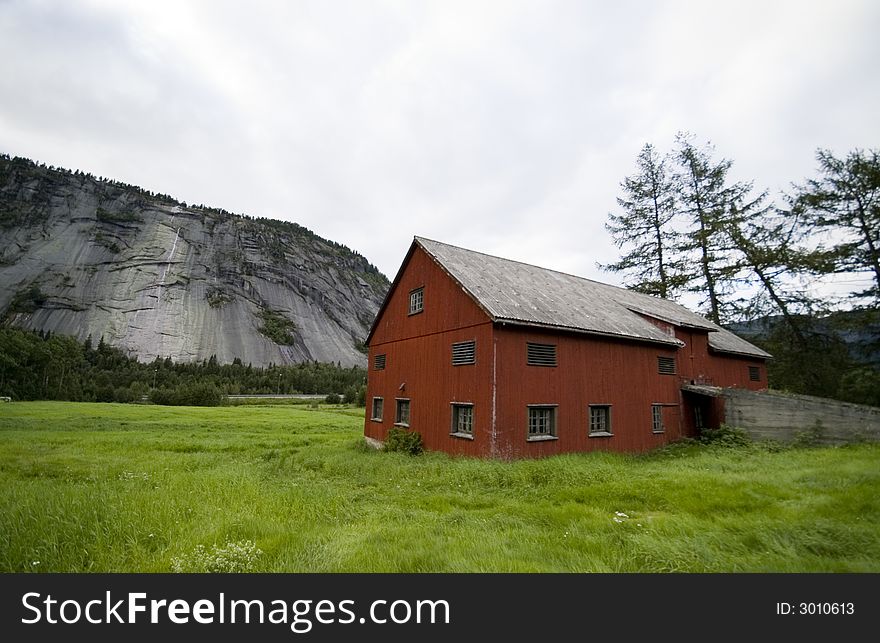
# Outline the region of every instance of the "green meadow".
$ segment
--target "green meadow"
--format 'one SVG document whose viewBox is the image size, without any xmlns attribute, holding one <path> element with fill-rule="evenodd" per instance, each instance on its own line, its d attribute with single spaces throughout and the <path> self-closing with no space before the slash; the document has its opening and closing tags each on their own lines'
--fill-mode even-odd
<svg viewBox="0 0 880 643">
<path fill-rule="evenodd" d="M 486 461 L 431 453 L 416 457 L 370 450 L 362 443 L 362 409 L 246 405 L 208 408 L 21 401 L 0 406 L 0 572 L 167 572 L 171 571 L 354 572 L 880 572 L 880 444 L 832 448 L 785 448 L 768 444 L 737 446 L 678 444 L 644 455 L 595 453 L 516 462 Z"/>
</svg>

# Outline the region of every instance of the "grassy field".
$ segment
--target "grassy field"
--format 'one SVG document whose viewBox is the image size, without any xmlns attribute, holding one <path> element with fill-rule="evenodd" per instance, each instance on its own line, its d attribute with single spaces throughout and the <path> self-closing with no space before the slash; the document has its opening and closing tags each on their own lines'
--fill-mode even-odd
<svg viewBox="0 0 880 643">
<path fill-rule="evenodd" d="M 202 408 L 37 402 L 0 404 L 0 571 L 70 572 L 74 571 L 151 572 L 220 570 L 286 572 L 552 572 L 880 571 L 880 445 L 862 445 L 831 449 L 783 449 L 757 445 L 729 448 L 691 444 L 675 446 L 644 456 L 590 454 L 508 463 L 429 454 L 417 457 L 370 451 L 362 445 L 362 410 L 315 410 L 287 405 Z"/>
</svg>

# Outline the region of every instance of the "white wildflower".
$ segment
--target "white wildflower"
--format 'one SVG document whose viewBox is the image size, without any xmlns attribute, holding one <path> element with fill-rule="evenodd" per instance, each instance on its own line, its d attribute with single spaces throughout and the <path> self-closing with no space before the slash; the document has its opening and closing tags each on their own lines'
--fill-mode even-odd
<svg viewBox="0 0 880 643">
<path fill-rule="evenodd" d="M 204 545 L 200 544 L 188 555 L 172 558 L 171 565 L 172 571 L 176 573 L 244 573 L 253 572 L 258 559 L 263 553 L 252 540 L 228 542 L 221 546 L 213 545 L 209 551 Z"/>
</svg>

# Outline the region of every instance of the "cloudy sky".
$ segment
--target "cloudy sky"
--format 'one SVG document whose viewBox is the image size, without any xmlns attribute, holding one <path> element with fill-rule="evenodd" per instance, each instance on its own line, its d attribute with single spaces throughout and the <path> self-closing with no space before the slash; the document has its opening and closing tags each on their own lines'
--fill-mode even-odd
<svg viewBox="0 0 880 643">
<path fill-rule="evenodd" d="M 392 278 L 414 234 L 615 283 L 619 277 L 598 272 L 595 263 L 614 260 L 618 254 L 603 226 L 624 177 L 633 172 L 637 152 L 647 141 L 666 151 L 680 129 L 715 144 L 718 156 L 734 160 L 733 175 L 776 193 L 814 173 L 816 147 L 845 151 L 880 146 L 880 2 L 869 0 L 726 1 L 366 1 L 0 0 L 0 151 L 132 183 L 185 200 L 257 216 L 292 220 L 360 252 Z"/>
</svg>

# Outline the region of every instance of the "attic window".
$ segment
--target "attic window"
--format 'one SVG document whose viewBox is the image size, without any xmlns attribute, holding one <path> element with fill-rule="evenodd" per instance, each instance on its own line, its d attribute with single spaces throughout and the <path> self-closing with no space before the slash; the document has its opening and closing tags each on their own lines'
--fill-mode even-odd
<svg viewBox="0 0 880 643">
<path fill-rule="evenodd" d="M 386 366 L 386 354 L 379 354 L 374 357 L 374 370 L 384 370 Z"/>
<path fill-rule="evenodd" d="M 557 349 L 556 345 L 550 344 L 542 344 L 527 342 L 527 365 L 553 367 L 557 366 Z"/>
<path fill-rule="evenodd" d="M 455 366 L 475 364 L 475 340 L 460 342 L 452 344 L 452 365 Z"/>
<path fill-rule="evenodd" d="M 676 373 L 676 367 L 675 358 L 673 357 L 658 356 L 658 371 L 660 374 L 675 375 Z"/>
<path fill-rule="evenodd" d="M 760 381 L 761 379 L 760 368 L 757 366 L 749 366 L 748 368 L 750 381 Z"/>
<path fill-rule="evenodd" d="M 410 292 L 409 314 L 411 315 L 419 313 L 423 311 L 424 303 L 424 288 L 420 287 Z"/>
</svg>

